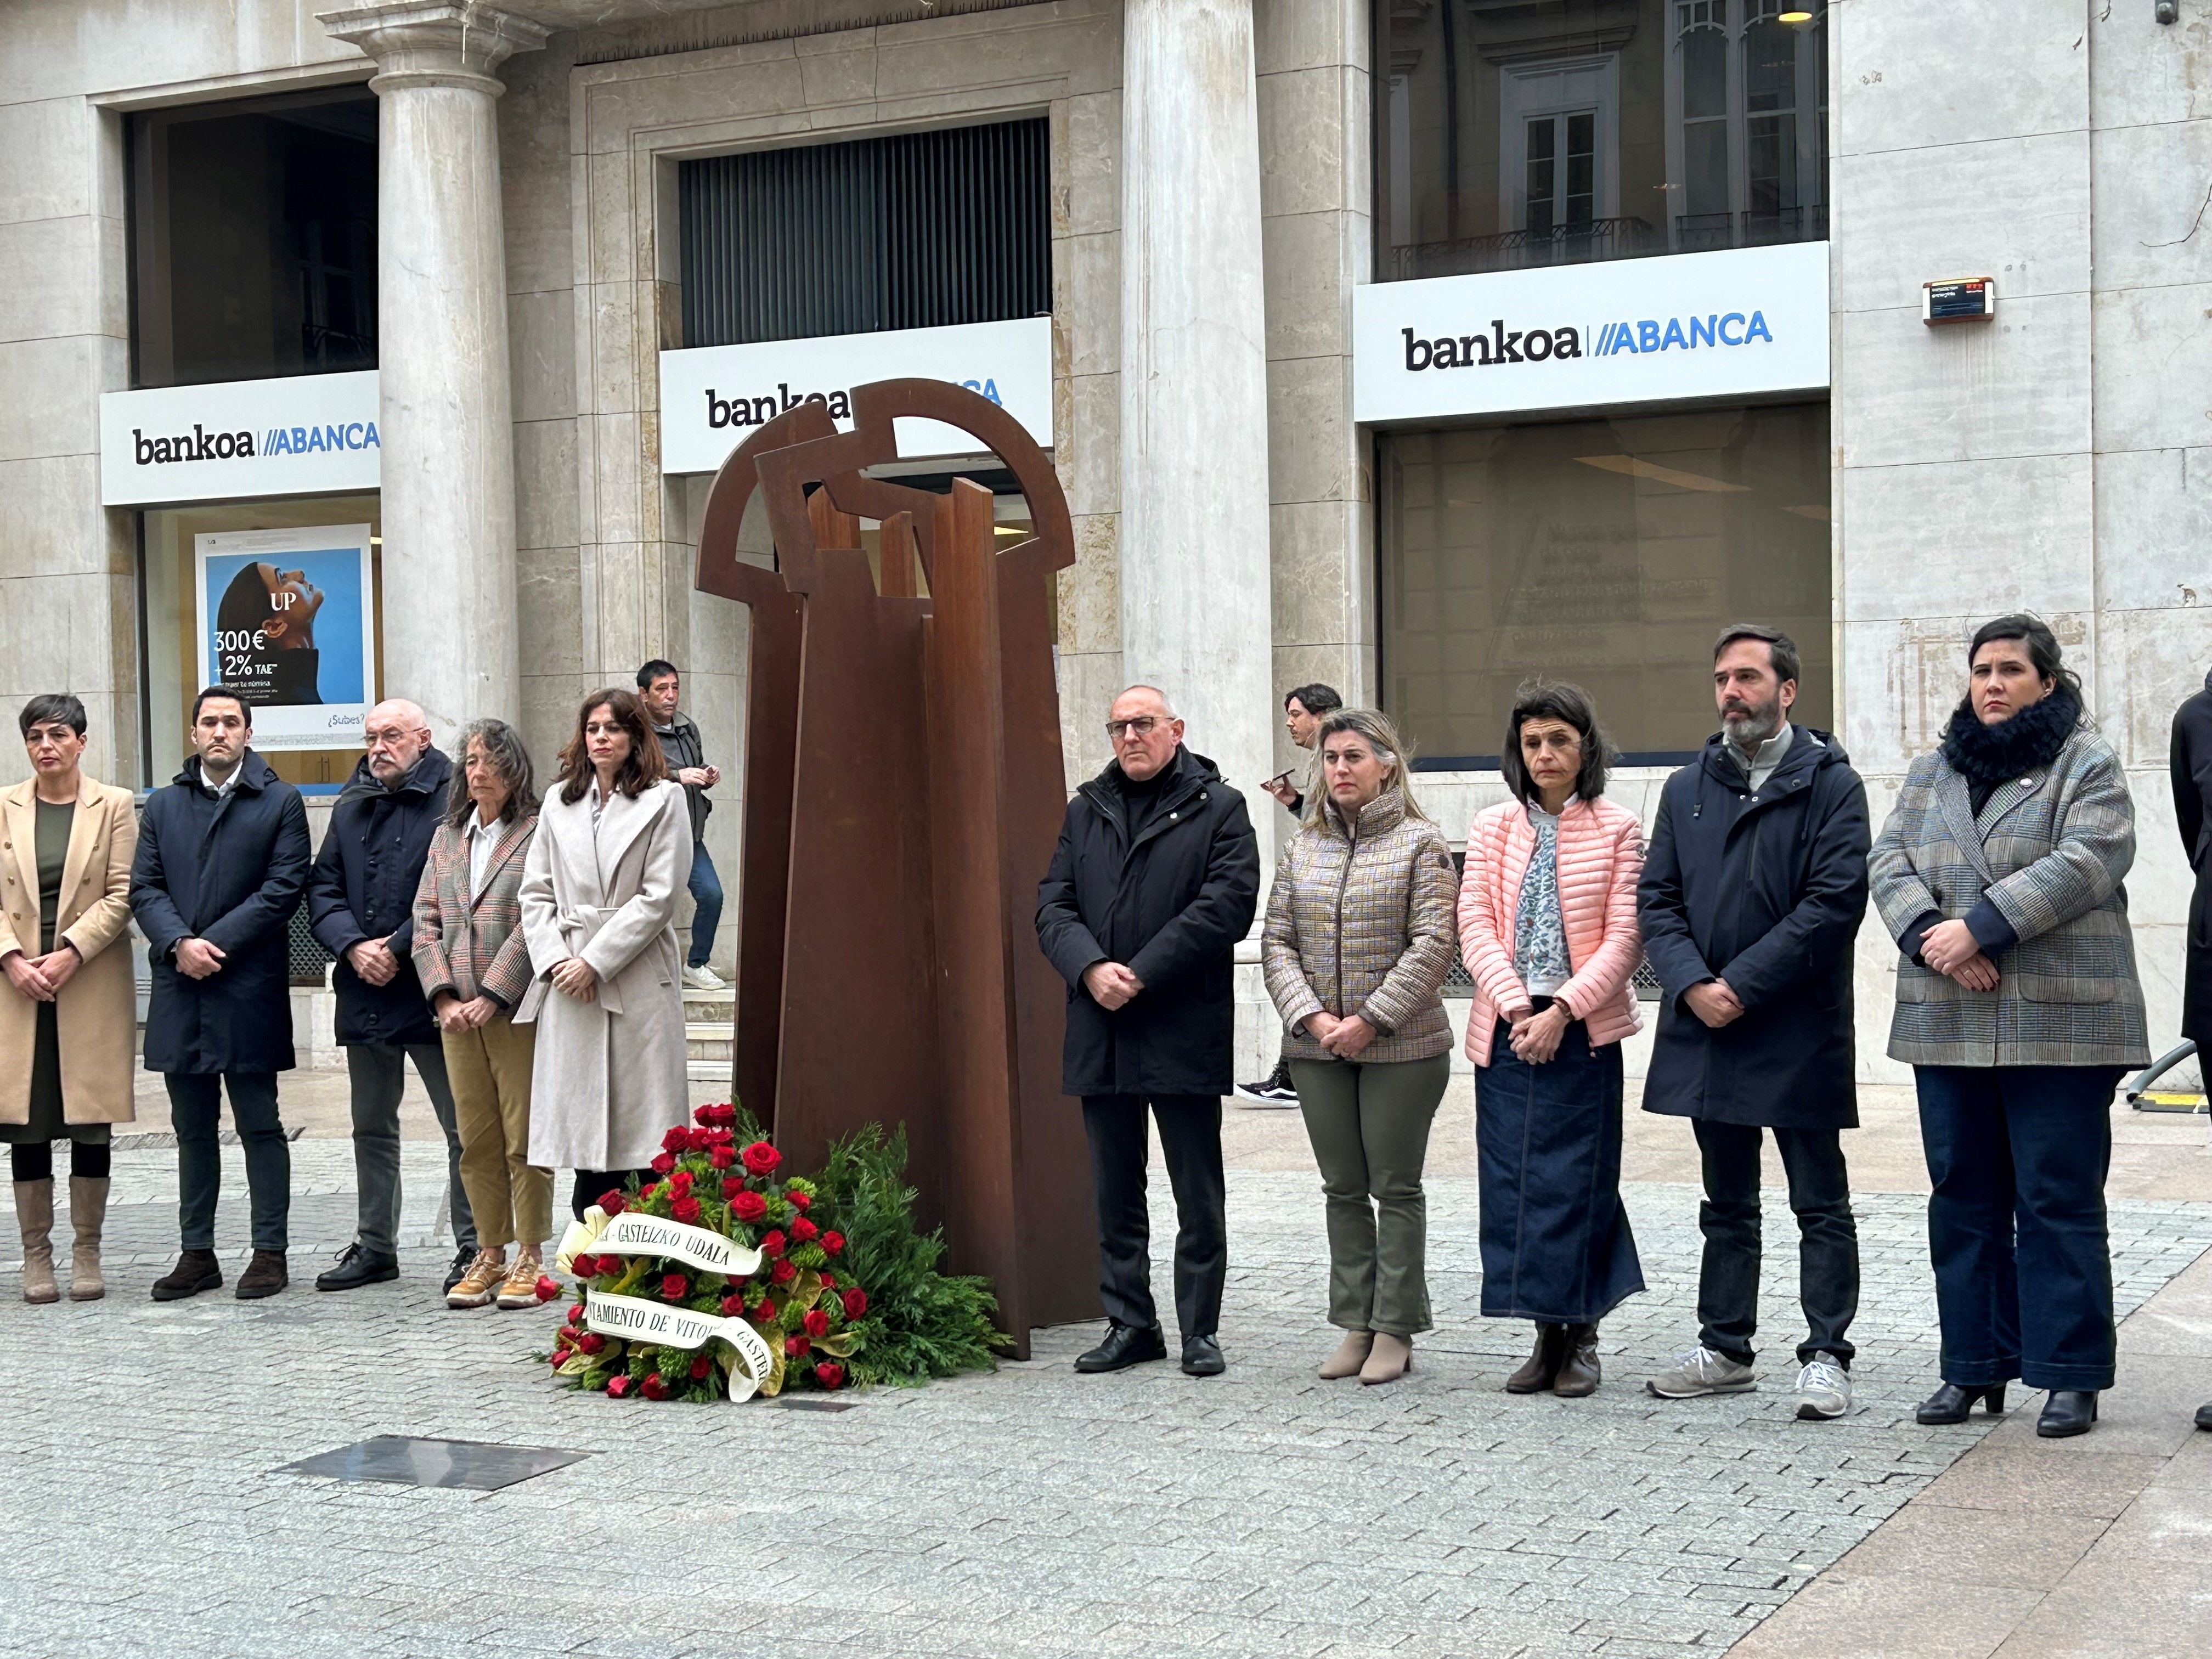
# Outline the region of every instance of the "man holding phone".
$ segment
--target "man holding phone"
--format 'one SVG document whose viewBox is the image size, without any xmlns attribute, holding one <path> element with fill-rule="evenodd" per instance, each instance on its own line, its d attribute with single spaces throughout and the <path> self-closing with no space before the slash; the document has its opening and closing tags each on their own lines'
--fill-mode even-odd
<svg viewBox="0 0 2212 1659">
<path fill-rule="evenodd" d="M 1322 716 L 1342 706 L 1342 698 L 1334 687 L 1315 682 L 1292 690 L 1284 699 L 1285 728 L 1293 744 L 1301 750 L 1312 750 Z M 1286 1060 L 1279 1054 L 1278 1063 L 1267 1079 L 1238 1085 L 1237 1094 L 1250 1099 L 1280 1104 L 1296 1104 L 1297 1096 L 1291 1083 Z M 1293 766 L 1261 786 L 1297 820 L 1304 817 L 1305 798 L 1293 780 L 1298 769 Z"/>
</svg>

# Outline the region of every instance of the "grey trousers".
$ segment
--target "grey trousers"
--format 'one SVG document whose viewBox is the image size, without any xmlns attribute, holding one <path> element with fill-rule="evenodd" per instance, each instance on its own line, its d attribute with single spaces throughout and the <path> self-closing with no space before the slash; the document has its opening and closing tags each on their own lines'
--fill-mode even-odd
<svg viewBox="0 0 2212 1659">
<path fill-rule="evenodd" d="M 396 1045 L 347 1044 L 358 1191 L 358 1241 L 364 1249 L 377 1255 L 395 1255 L 401 1210 L 399 1106 L 404 1091 L 405 1060 L 411 1060 L 429 1097 L 447 1144 L 450 1209 L 457 1246 L 472 1250 L 477 1246 L 474 1221 L 459 1172 L 460 1146 L 455 1109 L 441 1043 Z"/>
</svg>

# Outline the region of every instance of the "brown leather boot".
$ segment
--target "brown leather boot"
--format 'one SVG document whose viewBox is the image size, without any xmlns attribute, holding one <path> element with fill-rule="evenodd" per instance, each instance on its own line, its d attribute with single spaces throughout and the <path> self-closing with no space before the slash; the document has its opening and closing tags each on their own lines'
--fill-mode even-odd
<svg viewBox="0 0 2212 1659">
<path fill-rule="evenodd" d="M 240 1277 L 234 1289 L 234 1296 L 239 1299 L 254 1299 L 273 1296 L 286 1287 L 289 1279 L 285 1252 L 255 1249 L 246 1272 Z"/>
<path fill-rule="evenodd" d="M 107 1178 L 70 1177 L 70 1215 L 75 1232 L 70 1258 L 70 1299 L 83 1302 L 103 1297 L 105 1290 L 100 1254 L 110 1183 Z"/>
<path fill-rule="evenodd" d="M 1506 1392 L 1522 1395 L 1551 1389 L 1565 1355 L 1566 1327 L 1539 1323 L 1535 1327 L 1535 1343 L 1529 1358 L 1509 1377 L 1505 1384 Z"/>
<path fill-rule="evenodd" d="M 53 1183 L 51 1176 L 42 1180 L 13 1182 L 13 1191 L 23 1249 L 22 1296 L 27 1304 L 51 1304 L 58 1300 L 59 1293 L 54 1275 L 51 1237 L 53 1213 Z"/>
<path fill-rule="evenodd" d="M 1556 1396 L 1565 1398 L 1584 1398 L 1594 1393 L 1599 1385 L 1601 1376 L 1596 1324 L 1581 1324 L 1565 1328 L 1565 1355 L 1552 1389 Z"/>
</svg>

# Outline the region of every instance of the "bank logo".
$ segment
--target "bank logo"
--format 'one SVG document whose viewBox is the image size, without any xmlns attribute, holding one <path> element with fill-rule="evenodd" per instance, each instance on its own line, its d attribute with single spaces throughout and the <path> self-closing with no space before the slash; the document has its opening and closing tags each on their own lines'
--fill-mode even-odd
<svg viewBox="0 0 2212 1659">
<path fill-rule="evenodd" d="M 1735 347 L 1761 340 L 1771 343 L 1773 338 L 1762 312 L 1754 310 L 1747 315 L 1740 312 L 1688 317 L 1686 331 L 1684 319 L 1648 319 L 1608 323 L 1600 329 L 1593 356 L 1601 356 L 1626 353 L 1652 354 L 1672 349 L 1692 349 L 1718 346 Z"/>
<path fill-rule="evenodd" d="M 849 421 L 852 417 L 848 391 L 792 392 L 787 382 L 778 382 L 775 392 L 748 396 L 741 392 L 725 399 L 715 386 L 704 388 L 708 426 L 712 429 L 762 425 L 780 415 L 808 401 L 824 404 L 833 420 Z M 958 384 L 1002 407 L 1003 402 L 994 378 L 962 380 Z"/>
<path fill-rule="evenodd" d="M 149 438 L 141 428 L 132 428 L 134 463 L 139 466 L 372 448 L 381 448 L 377 428 L 374 421 L 270 428 L 258 434 L 250 430 L 210 433 L 197 422 L 190 432 Z"/>
</svg>

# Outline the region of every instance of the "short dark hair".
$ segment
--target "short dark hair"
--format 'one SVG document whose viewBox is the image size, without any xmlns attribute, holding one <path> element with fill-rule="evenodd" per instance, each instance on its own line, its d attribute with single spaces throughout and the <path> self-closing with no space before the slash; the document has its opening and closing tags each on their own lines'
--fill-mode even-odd
<svg viewBox="0 0 2212 1659">
<path fill-rule="evenodd" d="M 617 790 L 634 800 L 647 788 L 666 779 L 668 770 L 661 745 L 652 729 L 642 704 L 632 691 L 618 688 L 605 688 L 586 696 L 580 708 L 573 736 L 561 751 L 559 781 L 562 801 L 572 804 L 582 799 L 590 787 L 594 769 L 586 748 L 585 729 L 593 711 L 604 705 L 630 737 L 630 750 L 613 780 Z"/>
<path fill-rule="evenodd" d="M 1284 702 L 1285 709 L 1293 700 L 1301 704 L 1308 714 L 1315 715 L 1325 714 L 1343 706 L 1343 699 L 1334 688 L 1321 682 L 1297 686 L 1285 695 Z"/>
<path fill-rule="evenodd" d="M 665 659 L 655 659 L 647 661 L 637 671 L 635 680 L 636 687 L 641 690 L 649 689 L 654 681 L 661 678 L 680 675 L 675 665 Z"/>
<path fill-rule="evenodd" d="M 1521 757 L 1521 729 L 1529 720 L 1557 720 L 1574 727 L 1581 739 L 1582 757 L 1574 793 L 1587 802 L 1603 794 L 1615 754 L 1597 721 L 1594 702 L 1588 693 L 1574 684 L 1537 678 L 1524 681 L 1516 690 L 1500 757 L 1500 770 L 1507 785 L 1524 805 L 1536 799 L 1539 793 Z"/>
<path fill-rule="evenodd" d="M 1771 665 L 1779 681 L 1794 683 L 1801 678 L 1802 666 L 1797 645 L 1785 632 L 1765 624 L 1738 622 L 1724 629 L 1714 645 L 1713 658 L 1715 664 L 1729 646 L 1741 640 L 1756 640 L 1768 644 Z"/>
<path fill-rule="evenodd" d="M 246 727 L 250 731 L 252 722 L 252 706 L 242 691 L 234 687 L 219 684 L 204 687 L 196 695 L 192 712 L 192 724 L 196 725 L 204 703 L 212 699 L 228 699 L 239 703 Z"/>
<path fill-rule="evenodd" d="M 67 724 L 78 737 L 82 738 L 88 730 L 87 713 L 82 701 L 73 694 L 61 693 L 34 696 L 26 702 L 19 716 L 19 725 L 21 734 L 27 740 L 33 726 L 57 721 Z"/>
<path fill-rule="evenodd" d="M 2086 703 L 2079 675 L 2063 665 L 2062 648 L 2052 630 L 2042 619 L 2030 613 L 2013 613 L 1991 620 L 1976 630 L 1966 650 L 1969 670 L 1982 647 L 1993 641 L 2019 640 L 2026 645 L 2032 665 L 2041 678 L 2063 686 L 2072 694 L 2077 703 Z"/>
</svg>

